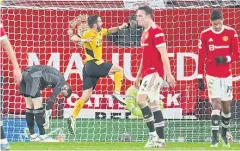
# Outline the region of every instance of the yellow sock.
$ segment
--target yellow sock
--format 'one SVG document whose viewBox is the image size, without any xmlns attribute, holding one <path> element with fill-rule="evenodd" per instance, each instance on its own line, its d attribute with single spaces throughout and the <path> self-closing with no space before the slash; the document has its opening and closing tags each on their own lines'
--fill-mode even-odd
<svg viewBox="0 0 240 151">
<path fill-rule="evenodd" d="M 119 92 L 120 94 L 121 86 L 122 86 L 123 74 L 122 72 L 116 72 L 114 75 L 115 88 L 115 92 Z"/>
<path fill-rule="evenodd" d="M 72 115 L 74 118 L 78 118 L 77 117 L 79 114 L 85 103 L 84 100 L 81 99 L 77 100 L 77 101 L 72 111 Z"/>
</svg>

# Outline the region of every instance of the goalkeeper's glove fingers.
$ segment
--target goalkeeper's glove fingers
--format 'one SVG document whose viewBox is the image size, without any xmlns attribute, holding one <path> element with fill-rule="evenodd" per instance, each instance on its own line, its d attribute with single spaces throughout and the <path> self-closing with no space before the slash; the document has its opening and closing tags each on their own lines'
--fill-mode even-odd
<svg viewBox="0 0 240 151">
<path fill-rule="evenodd" d="M 203 79 L 198 79 L 198 86 L 199 90 L 205 90 Z"/>
<path fill-rule="evenodd" d="M 43 125 L 44 129 L 49 129 L 50 125 L 50 117 L 52 112 L 51 108 L 50 110 L 46 110 L 45 113 L 45 123 Z"/>
<path fill-rule="evenodd" d="M 217 64 L 223 64 L 227 63 L 227 58 L 222 56 L 219 56 L 215 57 L 215 60 Z"/>
</svg>

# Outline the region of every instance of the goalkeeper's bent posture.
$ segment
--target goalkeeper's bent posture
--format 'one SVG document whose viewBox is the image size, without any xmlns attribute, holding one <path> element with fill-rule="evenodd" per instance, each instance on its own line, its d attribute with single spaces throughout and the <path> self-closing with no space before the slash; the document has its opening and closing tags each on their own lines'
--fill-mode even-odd
<svg viewBox="0 0 240 151">
<path fill-rule="evenodd" d="M 83 69 L 83 92 L 81 97 L 76 103 L 73 110 L 71 115 L 68 120 L 68 127 L 71 133 L 75 133 L 76 127 L 76 119 L 84 105 L 90 98 L 99 78 L 101 77 L 105 77 L 108 75 L 114 75 L 115 91 L 112 96 L 121 103 L 125 103 L 120 93 L 123 77 L 123 68 L 117 65 L 114 65 L 111 63 L 104 62 L 102 58 L 102 52 L 103 36 L 116 32 L 120 29 L 125 28 L 129 24 L 125 23 L 118 27 L 113 27 L 108 29 L 102 28 L 102 24 L 101 18 L 97 15 L 93 15 L 88 17 L 87 22 L 90 29 L 86 31 L 83 35 L 75 35 L 74 36 L 72 26 L 68 31 L 69 36 L 71 41 L 79 43 L 79 42 L 83 44 L 85 56 L 86 56 L 86 60 L 84 61 L 85 65 Z"/>
<path fill-rule="evenodd" d="M 62 74 L 56 69 L 54 67 L 42 65 L 38 65 L 34 66 L 31 66 L 22 72 L 22 80 L 20 84 L 19 91 L 20 94 L 24 96 L 26 103 L 26 120 L 30 133 L 30 141 L 55 141 L 49 137 L 45 133 L 45 129 L 49 128 L 49 119 L 51 112 L 52 107 L 55 100 L 59 93 L 66 98 L 70 97 L 72 93 L 72 89 L 70 85 L 66 82 Z M 46 88 L 53 88 L 53 91 L 51 97 L 49 98 L 47 102 L 46 113 L 45 112 L 42 103 L 42 99 L 41 90 L 42 90 Z M 34 132 L 34 116 L 38 127 L 39 128 L 40 136 Z"/>
<path fill-rule="evenodd" d="M 137 98 L 138 89 L 133 85 L 131 86 L 127 89 L 127 90 L 125 94 L 126 94 L 125 101 L 125 109 L 131 112 L 132 116 L 131 118 L 141 118 L 143 117 L 142 112 L 139 106 L 138 107 Z M 157 99 L 155 104 L 155 101 L 149 101 L 149 105 L 152 110 L 155 106 L 160 106 L 161 111 L 163 108 L 163 103 L 161 99 L 160 101 L 160 96 L 158 101 Z"/>
</svg>

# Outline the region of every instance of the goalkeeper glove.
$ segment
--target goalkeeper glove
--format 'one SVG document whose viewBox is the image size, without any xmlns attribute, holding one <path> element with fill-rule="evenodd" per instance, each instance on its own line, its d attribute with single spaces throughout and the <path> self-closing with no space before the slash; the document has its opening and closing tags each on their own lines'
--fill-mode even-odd
<svg viewBox="0 0 240 151">
<path fill-rule="evenodd" d="M 45 123 L 43 125 L 44 129 L 49 129 L 50 123 L 50 117 L 52 113 L 52 109 L 48 109 L 50 110 L 45 110 Z"/>
<path fill-rule="evenodd" d="M 198 86 L 199 90 L 205 90 L 203 79 L 198 79 Z"/>
<path fill-rule="evenodd" d="M 216 59 L 215 60 L 217 64 L 223 64 L 227 63 L 227 58 L 226 57 L 218 56 L 214 58 Z"/>
</svg>

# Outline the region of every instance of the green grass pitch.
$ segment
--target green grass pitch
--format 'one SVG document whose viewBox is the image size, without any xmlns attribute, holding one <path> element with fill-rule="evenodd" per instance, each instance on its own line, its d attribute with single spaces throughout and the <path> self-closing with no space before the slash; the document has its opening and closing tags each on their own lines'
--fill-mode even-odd
<svg viewBox="0 0 240 151">
<path fill-rule="evenodd" d="M 223 148 L 221 143 L 219 143 L 219 147 L 217 148 L 210 148 L 210 143 L 205 142 L 203 143 L 198 143 L 182 142 L 184 143 L 176 142 L 171 142 L 167 143 L 167 147 L 164 149 L 156 148 L 150 149 L 146 149 L 143 147 L 145 143 L 146 142 L 71 142 L 51 143 L 38 143 L 23 142 L 19 143 L 11 143 L 11 150 L 145 150 L 196 150 L 240 150 L 240 143 L 233 143 L 231 144 L 231 148 Z"/>
</svg>

